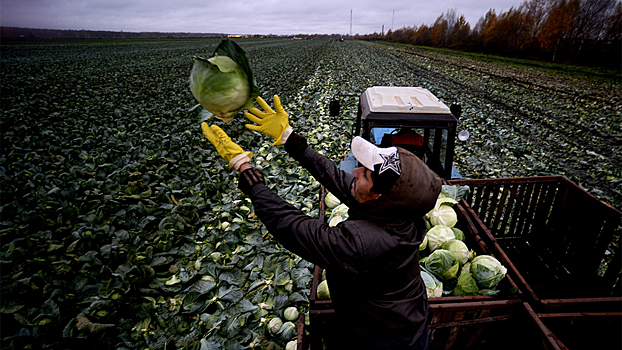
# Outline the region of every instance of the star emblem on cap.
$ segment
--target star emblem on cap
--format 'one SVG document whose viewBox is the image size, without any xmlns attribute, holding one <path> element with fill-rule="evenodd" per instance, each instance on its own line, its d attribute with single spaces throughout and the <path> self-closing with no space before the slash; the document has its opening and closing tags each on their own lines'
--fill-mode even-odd
<svg viewBox="0 0 622 350">
<path fill-rule="evenodd" d="M 395 172 L 398 176 L 401 175 L 401 164 L 399 154 L 397 150 L 390 154 L 380 154 L 380 156 L 383 160 L 379 170 L 379 174 L 381 174 L 385 171 L 389 169 Z"/>
</svg>

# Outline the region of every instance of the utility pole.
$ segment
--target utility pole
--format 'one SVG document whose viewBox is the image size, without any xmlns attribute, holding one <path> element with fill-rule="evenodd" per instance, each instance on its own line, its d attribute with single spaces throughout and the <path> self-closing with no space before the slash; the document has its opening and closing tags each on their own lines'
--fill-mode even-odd
<svg viewBox="0 0 622 350">
<path fill-rule="evenodd" d="M 352 36 L 352 10 L 351 8 L 350 17 L 350 39 Z"/>
<path fill-rule="evenodd" d="M 393 31 L 394 19 L 395 10 L 393 10 L 393 14 L 392 21 L 391 31 Z"/>
</svg>

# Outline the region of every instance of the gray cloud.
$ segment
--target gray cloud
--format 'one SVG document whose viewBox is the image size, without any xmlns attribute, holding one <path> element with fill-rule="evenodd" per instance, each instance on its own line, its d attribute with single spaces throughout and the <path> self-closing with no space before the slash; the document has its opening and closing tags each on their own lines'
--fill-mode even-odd
<svg viewBox="0 0 622 350">
<path fill-rule="evenodd" d="M 221 1 L 205 0 L 201 1 L 193 0 L 164 1 L 157 0 L 0 0 L 0 21 L 3 26 L 10 26 L 55 29 L 77 29 L 122 31 L 199 32 L 250 34 L 264 34 L 335 33 L 348 34 L 350 30 L 350 10 L 352 10 L 352 33 L 367 34 L 381 31 L 383 24 L 385 30 L 433 24 L 437 17 L 450 9 L 454 9 L 466 18 L 472 27 L 491 7 L 498 13 L 520 6 L 524 0 L 447 0 L 443 1 L 365 0 L 360 1 L 348 0 L 293 0 L 287 1 L 265 0 L 250 2 L 239 0 Z"/>
</svg>

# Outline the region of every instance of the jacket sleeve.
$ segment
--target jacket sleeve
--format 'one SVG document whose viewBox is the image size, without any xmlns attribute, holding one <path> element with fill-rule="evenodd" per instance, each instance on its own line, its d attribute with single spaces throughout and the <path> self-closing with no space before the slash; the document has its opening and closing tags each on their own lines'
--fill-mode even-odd
<svg viewBox="0 0 622 350">
<path fill-rule="evenodd" d="M 364 259 L 361 255 L 364 251 L 360 237 L 355 230 L 351 230 L 343 225 L 336 227 L 330 227 L 320 220 L 306 215 L 294 206 L 287 202 L 271 191 L 262 183 L 256 183 L 247 192 L 252 201 L 256 214 L 269 231 L 285 248 L 306 260 L 325 268 L 335 268 L 355 272 L 354 266 L 358 266 L 356 262 Z"/>
<path fill-rule="evenodd" d="M 285 144 L 285 150 L 306 169 L 310 172 L 312 176 L 322 184 L 326 189 L 351 208 L 356 207 L 358 204 L 351 194 L 351 188 L 354 176 L 339 169 L 336 163 L 309 147 L 304 137 L 292 132 Z"/>
</svg>

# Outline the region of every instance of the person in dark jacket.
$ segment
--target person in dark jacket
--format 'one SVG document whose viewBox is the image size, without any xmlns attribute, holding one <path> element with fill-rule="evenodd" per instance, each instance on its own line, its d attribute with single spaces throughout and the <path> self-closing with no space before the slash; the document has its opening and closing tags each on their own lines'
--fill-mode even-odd
<svg viewBox="0 0 622 350">
<path fill-rule="evenodd" d="M 340 318 L 341 349 L 428 349 L 426 289 L 420 276 L 419 261 L 419 247 L 426 233 L 425 214 L 432 209 L 441 190 L 442 180 L 413 154 L 399 147 L 379 148 L 360 137 L 354 137 L 351 146 L 353 155 L 362 165 L 350 174 L 340 170 L 336 164 L 308 146 L 306 139 L 293 131 L 279 98 L 274 95 L 274 111 L 262 98 L 256 98 L 263 111 L 253 107 L 244 115 L 255 124 L 246 124 L 247 128 L 264 133 L 273 138 L 275 145 L 284 145 L 285 150 L 317 179 L 329 191 L 349 207 L 349 218 L 333 227 L 319 220 L 306 215 L 268 189 L 261 172 L 250 165 L 251 154 L 233 142 L 217 125 L 201 124 L 204 134 L 220 153 L 240 175 L 238 186 L 252 201 L 256 214 L 269 231 L 286 249 L 308 261 L 324 268 L 327 272 L 327 280 L 336 316 Z"/>
</svg>

